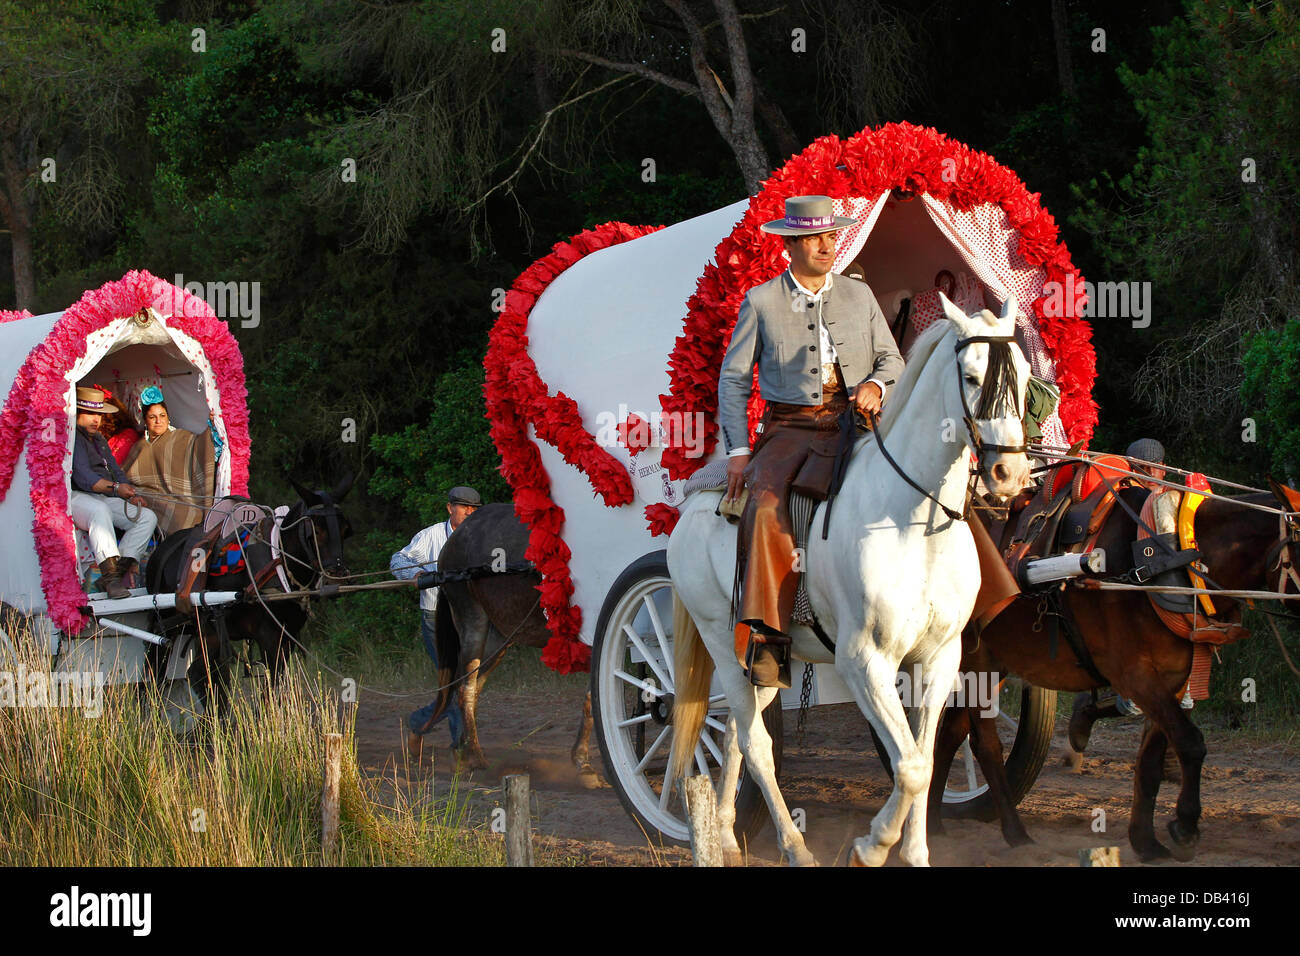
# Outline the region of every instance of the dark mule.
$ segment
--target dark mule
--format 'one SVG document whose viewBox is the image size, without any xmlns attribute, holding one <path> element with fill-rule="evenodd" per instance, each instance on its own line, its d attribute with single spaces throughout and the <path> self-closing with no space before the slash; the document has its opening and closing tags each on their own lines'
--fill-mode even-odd
<svg viewBox="0 0 1300 956">
<path fill-rule="evenodd" d="M 1086 691 L 1108 684 L 1138 705 L 1156 729 L 1144 735 L 1137 758 L 1129 840 L 1141 860 L 1150 861 L 1171 856 L 1190 861 L 1199 839 L 1201 765 L 1206 753 L 1204 738 L 1177 698 L 1190 674 L 1193 645 L 1166 628 L 1142 592 L 1102 591 L 1068 587 L 1062 601 L 1102 681 L 1090 675 L 1061 634 L 1053 654 L 1040 595 L 1022 595 L 980 634 L 978 648 L 965 654 L 961 669 L 1016 673 L 1034 685 L 1064 691 Z M 1296 550 L 1300 532 L 1293 518 L 1283 528 L 1278 514 L 1241 507 L 1228 498 L 1208 498 L 1195 513 L 1195 537 L 1211 579 L 1225 590 L 1278 590 L 1280 562 Z M 1009 798 L 995 718 L 981 718 L 975 707 L 951 712 L 938 737 L 930 800 L 935 820 L 954 752 L 967 732 L 998 806 L 1004 834 L 1012 844 L 1029 839 Z M 1173 820 L 1169 822 L 1170 849 L 1156 840 L 1153 816 L 1167 745 L 1172 744 L 1180 763 L 1182 782 Z M 1125 510 L 1116 508 L 1096 545 L 1106 551 L 1109 572 L 1132 568 L 1130 544 L 1136 537 L 1136 524 Z M 1257 493 L 1236 500 L 1300 511 L 1300 493 L 1272 484 L 1275 497 Z M 1219 619 L 1240 623 L 1241 601 L 1214 597 Z M 1148 492 L 1135 488 L 1120 491 L 1126 502 L 1137 512 Z"/>
<path fill-rule="evenodd" d="M 343 539 L 351 534 L 351 527 L 338 505 L 353 485 L 349 475 L 332 491 L 312 491 L 290 480 L 301 497 L 279 521 L 280 552 L 272 551 L 274 518 L 263 519 L 250 533 L 242 549 L 243 566 L 223 575 L 208 574 L 203 588 L 216 591 L 243 591 L 246 597 L 237 603 L 180 615 L 168 625 L 195 626 L 200 650 L 187 674 L 198 697 L 207 705 L 212 691 L 216 692 L 218 712 L 222 709 L 233 655 L 231 641 L 252 640 L 258 644 L 272 682 L 277 679 L 309 615 L 304 601 L 259 602 L 256 594 L 282 592 L 281 582 L 272 565 L 278 555 L 293 590 L 310 590 L 348 573 L 343 558 Z M 145 571 L 146 586 L 151 593 L 175 593 L 192 557 L 192 529 L 183 529 L 167 537 L 150 558 Z"/>
<path fill-rule="evenodd" d="M 544 647 L 551 637 L 539 600 L 540 575 L 535 571 L 507 573 L 488 573 L 465 580 L 445 582 L 440 588 L 436 620 L 436 639 L 439 663 L 438 682 L 439 688 L 435 720 L 455 701 L 463 712 L 464 726 L 461 739 L 452 743 L 461 764 L 475 770 L 489 766 L 478 739 L 476 710 L 478 697 L 488 677 L 510 645 Z M 512 503 L 487 504 L 468 516 L 447 541 L 438 557 L 439 572 L 524 564 L 529 537 L 528 529 L 516 516 Z M 590 698 L 572 755 L 576 765 L 587 768 L 587 747 L 591 724 Z"/>
</svg>

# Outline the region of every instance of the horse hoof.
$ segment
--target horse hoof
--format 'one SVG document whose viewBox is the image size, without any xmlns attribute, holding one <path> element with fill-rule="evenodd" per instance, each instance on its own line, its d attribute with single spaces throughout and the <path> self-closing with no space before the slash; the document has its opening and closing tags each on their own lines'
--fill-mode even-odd
<svg viewBox="0 0 1300 956">
<path fill-rule="evenodd" d="M 849 858 L 849 867 L 879 867 L 883 865 L 888 854 L 888 849 L 873 845 L 869 845 L 864 849 L 864 840 L 855 841 L 854 848 Z"/>
<path fill-rule="evenodd" d="M 791 856 L 789 865 L 792 867 L 815 867 L 818 865 L 814 856 L 808 850 L 804 849 Z"/>
<path fill-rule="evenodd" d="M 723 850 L 724 867 L 745 867 L 745 861 L 743 853 L 737 848 Z"/>
<path fill-rule="evenodd" d="M 606 785 L 592 767 L 588 766 L 578 771 L 578 780 L 580 785 L 587 790 L 593 790 L 600 789 Z"/>
<path fill-rule="evenodd" d="M 1083 754 L 1071 748 L 1067 748 L 1062 759 L 1062 765 L 1077 772 L 1083 769 Z"/>
<path fill-rule="evenodd" d="M 1134 843 L 1133 847 L 1140 861 L 1144 863 L 1159 863 L 1172 857 L 1170 850 L 1158 842 L 1153 840 L 1150 845 L 1139 846 Z"/>
<path fill-rule="evenodd" d="M 1008 846 L 1014 848 L 1034 844 L 1033 840 L 1024 830 L 1019 833 L 1003 833 L 1004 839 Z"/>
<path fill-rule="evenodd" d="M 1193 831 L 1189 836 L 1177 820 L 1170 820 L 1167 826 L 1172 841 L 1168 851 L 1177 860 L 1181 862 L 1190 862 L 1195 858 L 1200 833 Z"/>
</svg>

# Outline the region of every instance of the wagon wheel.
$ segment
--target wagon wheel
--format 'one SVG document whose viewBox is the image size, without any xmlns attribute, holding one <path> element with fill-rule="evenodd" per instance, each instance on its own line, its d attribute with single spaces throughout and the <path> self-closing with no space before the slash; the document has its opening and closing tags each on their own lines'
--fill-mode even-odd
<svg viewBox="0 0 1300 956">
<path fill-rule="evenodd" d="M 1000 685 L 996 722 L 1004 753 L 1004 764 L 1012 805 L 1018 805 L 1032 787 L 1046 759 L 1054 732 L 1056 692 L 1031 685 L 1012 675 L 1007 677 Z M 959 746 L 946 781 L 943 800 L 945 816 L 962 819 L 975 819 L 988 822 L 998 820 L 996 804 L 967 737 Z M 874 728 L 870 728 L 878 755 L 892 780 L 892 768 L 886 751 Z"/>
<path fill-rule="evenodd" d="M 673 733 L 671 718 L 674 683 L 672 656 L 672 589 L 663 550 L 643 557 L 627 568 L 612 587 L 599 617 L 595 640 L 592 683 L 594 720 L 606 771 L 624 807 L 651 837 L 657 832 L 666 840 L 683 845 L 689 841 L 689 830 L 678 793 L 665 792 L 664 779 Z M 728 708 L 720 695 L 712 703 L 695 755 L 697 767 L 710 771 L 716 785 Z M 760 791 L 742 767 L 736 810 L 737 839 L 753 839 L 769 816 Z M 783 741 L 782 720 L 779 696 L 763 713 L 764 722 L 773 742 L 773 758 L 779 776 Z"/>
</svg>

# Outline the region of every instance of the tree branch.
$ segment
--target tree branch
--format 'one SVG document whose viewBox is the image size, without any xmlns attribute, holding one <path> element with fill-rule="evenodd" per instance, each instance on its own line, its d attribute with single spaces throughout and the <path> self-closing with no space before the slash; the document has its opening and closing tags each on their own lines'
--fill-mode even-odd
<svg viewBox="0 0 1300 956">
<path fill-rule="evenodd" d="M 561 55 L 650 80 L 696 98 L 700 96 L 699 88 L 683 81 L 636 63 L 621 63 L 580 51 L 562 49 L 557 52 Z"/>
<path fill-rule="evenodd" d="M 632 74 L 628 73 L 614 78 L 599 86 L 563 101 L 545 112 L 535 134 L 525 148 L 522 156 L 513 172 L 503 180 L 492 187 L 467 207 L 465 211 L 471 211 L 483 205 L 492 194 L 502 189 L 507 189 L 519 178 L 529 161 L 540 145 L 552 116 L 560 110 L 625 80 L 630 78 Z"/>
</svg>

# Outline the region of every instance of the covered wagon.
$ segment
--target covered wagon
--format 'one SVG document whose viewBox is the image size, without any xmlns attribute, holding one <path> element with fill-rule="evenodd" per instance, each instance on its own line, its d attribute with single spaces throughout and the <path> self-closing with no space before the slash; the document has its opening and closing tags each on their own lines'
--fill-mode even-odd
<svg viewBox="0 0 1300 956">
<path fill-rule="evenodd" d="M 146 386 L 162 385 L 173 425 L 195 432 L 211 429 L 223 450 L 215 463 L 214 496 L 247 494 L 250 444 L 243 361 L 233 335 L 205 301 L 146 272 L 133 272 L 93 290 L 62 312 L 33 316 L 25 312 L 0 312 L 0 379 L 10 384 L 0 419 L 0 532 L 5 546 L 0 554 L 0 599 L 9 609 L 4 626 L 23 622 L 24 630 L 46 643 L 58 669 L 103 674 L 109 684 L 142 680 L 148 652 L 154 654 L 165 678 L 182 684 L 192 651 L 187 640 L 166 640 L 151 632 L 149 612 L 158 599 L 137 588 L 128 599 L 111 600 L 93 588 L 93 561 L 85 534 L 74 527 L 69 505 L 78 382 L 95 382 L 110 390 L 120 401 L 137 404 Z M 10 646 L 10 636 L 0 632 L 0 645 Z"/>
<path fill-rule="evenodd" d="M 665 228 L 608 222 L 558 244 L 514 282 L 490 339 L 485 392 L 492 432 L 520 516 L 531 529 L 529 557 L 543 574 L 541 601 L 553 636 L 542 657 L 560 672 L 591 668 L 596 721 L 607 770 L 625 805 L 641 823 L 671 839 L 685 839 L 687 827 L 662 780 L 672 728 L 671 588 L 663 548 L 692 474 L 722 456 L 715 419 L 719 369 L 744 293 L 786 268 L 780 246 L 760 234 L 761 223 L 780 217 L 787 197 L 816 193 L 833 198 L 836 212 L 859 220 L 840 234 L 834 271 L 869 284 L 903 349 L 939 315 L 939 289 L 965 309 L 996 308 L 1010 295 L 1020 304 L 1015 333 L 1035 376 L 1058 386 L 1059 406 L 1041 426 L 1045 444 L 1086 443 L 1096 422 L 1094 355 L 1079 301 L 1062 301 L 1084 287 L 1051 217 L 1011 170 L 934 130 L 892 123 L 845 139 L 824 136 L 787 162 L 754 197 Z M 1017 738 L 1051 736 L 1050 698 L 1033 687 L 1009 690 L 1008 731 Z M 813 705 L 849 699 L 830 665 L 818 665 L 810 688 Z M 724 719 L 721 713 L 707 722 L 697 754 L 701 766 L 716 761 Z M 975 801 L 985 789 L 973 776 L 952 783 L 952 801 Z M 761 819 L 761 801 L 748 799 L 737 821 Z M 763 411 L 757 390 L 749 412 L 751 431 Z M 786 707 L 798 707 L 798 690 L 782 695 Z M 779 734 L 779 713 L 769 716 L 769 728 Z"/>
</svg>

